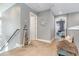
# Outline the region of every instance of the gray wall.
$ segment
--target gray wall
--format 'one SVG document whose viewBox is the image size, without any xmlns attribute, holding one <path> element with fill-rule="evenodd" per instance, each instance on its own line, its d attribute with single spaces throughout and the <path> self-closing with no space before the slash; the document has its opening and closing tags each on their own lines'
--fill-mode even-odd
<svg viewBox="0 0 79 59">
<path fill-rule="evenodd" d="M 79 26 L 79 13 L 71 13 L 73 14 L 69 14 L 67 15 L 68 19 L 68 28 L 71 27 L 75 26 Z M 69 31 L 70 30 L 67 31 L 68 35 L 74 36 L 75 42 L 78 48 L 79 48 L 79 31 L 75 30 Z"/>
<path fill-rule="evenodd" d="M 17 6 L 13 7 L 12 7 L 8 9 L 8 10 L 3 13 L 2 26 L 4 35 L 5 34 L 10 35 L 18 28 L 20 28 L 20 11 L 17 11 Z M 19 8 L 20 8 L 20 7 L 19 6 Z"/>
<path fill-rule="evenodd" d="M 3 12 L 3 19 L 2 19 L 2 32 L 4 37 L 6 37 L 7 39 L 4 40 L 8 40 L 14 32 L 16 29 L 20 29 L 21 28 L 21 24 L 20 24 L 20 13 L 21 11 L 20 10 L 21 10 L 21 7 L 19 5 L 14 5 L 11 7 L 4 12 Z M 16 43 L 20 44 L 20 34 L 16 35 L 12 38 L 11 42 L 9 42 L 8 48 L 11 49 L 16 47 Z M 8 37 L 8 38 L 7 37 Z"/>
<path fill-rule="evenodd" d="M 74 26 L 78 26 L 79 24 L 79 13 L 74 13 L 66 15 L 68 16 L 68 27 Z"/>
<path fill-rule="evenodd" d="M 53 36 L 54 38 L 54 18 L 52 12 L 50 10 L 46 10 L 48 11 L 45 11 L 38 13 L 37 28 L 37 35 L 38 39 L 51 40 L 52 38 Z"/>
</svg>

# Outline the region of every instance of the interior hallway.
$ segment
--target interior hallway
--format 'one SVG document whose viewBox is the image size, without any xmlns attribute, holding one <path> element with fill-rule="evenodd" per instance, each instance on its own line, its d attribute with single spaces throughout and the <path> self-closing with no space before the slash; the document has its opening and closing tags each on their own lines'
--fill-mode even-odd
<svg viewBox="0 0 79 59">
<path fill-rule="evenodd" d="M 50 45 L 49 43 L 45 43 L 40 41 L 33 40 L 31 45 L 26 46 L 26 48 L 18 48 L 11 50 L 7 52 L 5 52 L 1 54 L 0 55 L 3 56 L 53 56 L 57 55 L 56 43 L 55 39 Z"/>
</svg>

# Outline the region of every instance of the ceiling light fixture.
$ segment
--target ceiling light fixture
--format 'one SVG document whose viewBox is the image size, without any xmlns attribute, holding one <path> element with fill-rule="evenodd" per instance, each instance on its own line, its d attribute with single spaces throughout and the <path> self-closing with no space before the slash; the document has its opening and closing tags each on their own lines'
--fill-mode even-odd
<svg viewBox="0 0 79 59">
<path fill-rule="evenodd" d="M 63 12 L 61 11 L 59 11 L 59 14 L 63 14 Z"/>
</svg>

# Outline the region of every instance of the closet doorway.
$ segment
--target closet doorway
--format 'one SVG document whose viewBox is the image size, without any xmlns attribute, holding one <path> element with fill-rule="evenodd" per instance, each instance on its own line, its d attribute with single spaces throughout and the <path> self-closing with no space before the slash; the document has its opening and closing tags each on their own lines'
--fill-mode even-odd
<svg viewBox="0 0 79 59">
<path fill-rule="evenodd" d="M 30 40 L 37 40 L 37 15 L 32 12 L 30 12 Z"/>
</svg>

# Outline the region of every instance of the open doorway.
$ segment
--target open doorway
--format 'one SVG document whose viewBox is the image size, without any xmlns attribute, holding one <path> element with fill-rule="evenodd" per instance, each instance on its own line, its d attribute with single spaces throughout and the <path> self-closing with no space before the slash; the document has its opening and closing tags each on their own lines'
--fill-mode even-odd
<svg viewBox="0 0 79 59">
<path fill-rule="evenodd" d="M 30 40 L 37 40 L 37 15 L 31 12 L 30 13 Z"/>
</svg>

